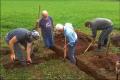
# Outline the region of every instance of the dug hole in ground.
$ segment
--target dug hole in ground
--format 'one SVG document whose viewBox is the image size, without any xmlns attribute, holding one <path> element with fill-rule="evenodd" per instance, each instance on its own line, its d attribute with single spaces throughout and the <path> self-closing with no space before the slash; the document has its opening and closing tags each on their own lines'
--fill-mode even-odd
<svg viewBox="0 0 120 80">
<path fill-rule="evenodd" d="M 88 74 L 89 75 L 90 75 L 96 79 L 97 80 L 116 80 L 116 73 L 115 69 L 116 61 L 119 60 L 120 56 L 119 52 L 117 53 L 113 53 L 109 51 L 109 52 L 106 56 L 106 50 L 105 50 L 101 52 L 96 52 L 95 49 L 98 48 L 94 45 L 93 45 L 89 48 L 87 53 L 83 54 L 83 53 L 88 46 L 91 42 L 92 41 L 90 37 L 87 35 L 81 32 L 77 31 L 76 31 L 78 36 L 78 40 L 76 50 L 77 58 L 76 56 L 77 62 L 77 67 Z M 64 54 L 64 49 L 63 51 L 64 43 L 64 35 L 62 34 L 57 34 L 55 37 L 55 42 L 56 44 L 55 49 L 52 49 L 58 54 L 56 55 L 63 56 Z M 118 39 L 113 38 L 112 40 L 117 40 L 118 41 L 113 41 L 114 43 L 114 44 L 119 42 Z M 119 78 L 120 80 L 120 75 Z"/>
</svg>

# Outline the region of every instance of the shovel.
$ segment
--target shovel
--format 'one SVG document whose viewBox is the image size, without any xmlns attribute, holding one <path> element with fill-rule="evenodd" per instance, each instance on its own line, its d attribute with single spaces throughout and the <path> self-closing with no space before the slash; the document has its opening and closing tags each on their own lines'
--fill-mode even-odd
<svg viewBox="0 0 120 80">
<path fill-rule="evenodd" d="M 65 43 L 64 54 L 64 61 L 65 61 L 67 53 L 67 47 L 66 36 L 65 38 Z"/>
<path fill-rule="evenodd" d="M 91 46 L 95 41 L 94 39 L 88 46 L 86 49 L 83 54 L 85 54 Z"/>
</svg>

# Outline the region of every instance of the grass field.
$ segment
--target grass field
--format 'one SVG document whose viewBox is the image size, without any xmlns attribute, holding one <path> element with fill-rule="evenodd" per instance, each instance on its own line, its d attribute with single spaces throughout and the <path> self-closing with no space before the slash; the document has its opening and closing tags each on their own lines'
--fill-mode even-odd
<svg viewBox="0 0 120 80">
<path fill-rule="evenodd" d="M 119 10 L 120 8 L 119 3 L 120 5 L 119 0 L 103 0 L 105 1 L 97 0 L 28 0 L 1 0 L 1 38 L 2 46 L 6 46 L 5 44 L 4 37 L 7 32 L 15 28 L 21 27 L 26 28 L 31 30 L 35 25 L 36 20 L 38 15 L 38 8 L 39 4 L 41 7 L 41 11 L 44 10 L 48 10 L 50 16 L 52 16 L 54 21 L 54 24 L 59 23 L 72 22 L 76 29 L 80 29 L 83 32 L 88 33 L 86 34 L 90 33 L 90 30 L 84 27 L 84 22 L 87 20 L 98 17 L 104 17 L 109 18 L 113 21 L 114 25 L 114 29 L 119 30 L 120 32 L 120 21 Z M 40 78 L 48 80 L 49 79 L 53 79 L 59 78 L 64 80 L 67 79 L 78 80 L 76 79 L 83 80 L 90 80 L 84 73 L 79 71 L 76 69 L 74 69 L 68 68 L 69 63 L 64 63 L 60 60 L 51 60 L 46 62 L 29 68 L 15 69 L 7 71 L 1 65 L 1 70 L 0 72 L 7 80 L 12 79 L 16 79 L 16 80 L 20 79 L 24 80 L 31 79 L 35 79 Z M 5 57 L 1 58 L 1 60 Z"/>
<path fill-rule="evenodd" d="M 2 35 L 4 35 L 11 29 L 13 29 L 17 27 L 24 27 L 30 29 L 31 29 L 34 27 L 36 19 L 37 19 L 38 13 L 38 8 L 39 4 L 41 7 L 41 11 L 45 9 L 46 10 L 48 10 L 49 14 L 53 17 L 54 23 L 54 24 L 59 23 L 71 22 L 77 28 L 81 29 L 81 31 L 85 31 L 86 33 L 88 30 L 86 31 L 86 28 L 82 28 L 84 27 L 84 23 L 86 20 L 98 17 L 103 17 L 110 18 L 114 23 L 114 28 L 119 29 L 120 29 L 119 8 L 119 2 L 117 1 L 108 1 L 90 0 L 71 0 L 63 1 L 65 0 L 59 1 L 55 0 L 51 1 L 43 0 L 38 1 L 30 0 L 31 1 L 23 0 L 25 1 L 13 0 L 7 1 L 2 0 L 1 3 L 1 29 Z"/>
</svg>

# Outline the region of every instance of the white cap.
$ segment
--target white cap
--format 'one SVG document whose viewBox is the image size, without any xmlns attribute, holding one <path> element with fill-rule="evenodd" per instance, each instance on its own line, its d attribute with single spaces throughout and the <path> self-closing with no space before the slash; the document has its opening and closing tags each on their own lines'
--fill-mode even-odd
<svg viewBox="0 0 120 80">
<path fill-rule="evenodd" d="M 61 24 L 57 24 L 55 27 L 56 30 L 60 30 L 63 29 L 64 26 Z"/>
<path fill-rule="evenodd" d="M 38 31 L 34 30 L 32 32 L 32 36 L 34 39 L 38 39 L 40 36 Z"/>
</svg>

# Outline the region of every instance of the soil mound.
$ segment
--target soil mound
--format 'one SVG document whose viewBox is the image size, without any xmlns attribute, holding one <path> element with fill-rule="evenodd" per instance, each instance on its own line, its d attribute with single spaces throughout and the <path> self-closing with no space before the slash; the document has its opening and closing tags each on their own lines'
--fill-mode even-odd
<svg viewBox="0 0 120 80">
<path fill-rule="evenodd" d="M 120 35 L 118 35 L 111 37 L 111 40 L 112 44 L 116 46 L 116 47 L 120 47 Z"/>
</svg>

